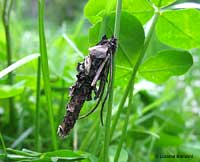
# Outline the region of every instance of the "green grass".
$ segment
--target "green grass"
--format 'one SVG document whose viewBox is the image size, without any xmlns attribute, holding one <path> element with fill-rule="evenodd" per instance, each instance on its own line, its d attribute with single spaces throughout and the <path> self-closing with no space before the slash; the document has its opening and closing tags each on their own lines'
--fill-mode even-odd
<svg viewBox="0 0 200 162">
<path fill-rule="evenodd" d="M 55 126 L 54 119 L 52 101 L 51 89 L 50 84 L 49 71 L 48 60 L 46 44 L 45 34 L 44 27 L 44 10 L 45 0 L 38 0 L 38 4 L 39 18 L 38 20 L 39 24 L 39 33 L 40 47 L 41 61 L 43 76 L 43 78 L 45 93 L 47 103 L 48 113 L 51 129 L 51 138 L 53 147 L 56 151 L 57 147 L 57 143 Z"/>
<path fill-rule="evenodd" d="M 38 67 L 37 76 L 37 81 L 36 88 L 37 86 L 36 99 L 35 115 L 35 147 L 36 151 L 40 151 L 40 123 L 39 125 L 40 121 L 40 95 L 41 85 L 40 87 L 41 81 L 41 61 L 39 57 L 38 59 L 38 65 L 37 69 Z"/>
<path fill-rule="evenodd" d="M 156 162 L 162 160 L 154 156 L 162 154 L 193 154 L 194 158 L 189 160 L 195 162 L 199 161 L 200 144 L 199 127 L 199 104 L 200 92 L 198 86 L 199 52 L 198 37 L 194 37 L 199 34 L 199 22 L 194 20 L 200 18 L 200 11 L 193 9 L 173 10 L 170 6 L 162 8 L 172 2 L 167 0 L 157 6 L 144 1 L 134 1 L 132 5 L 129 1 L 113 0 L 107 3 L 101 0 L 88 1 L 83 13 L 83 5 L 81 0 L 65 2 L 57 0 L 53 1 L 37 0 L 39 1 L 17 1 L 10 10 L 10 14 L 6 13 L 9 17 L 9 34 L 5 21 L 0 23 L 0 139 L 0 161 L 61 161 L 102 162 L 130 162 L 134 161 L 143 162 Z M 77 73 L 76 69 L 77 63 L 82 61 L 88 53 L 88 47 L 96 44 L 106 32 L 107 37 L 114 35 L 118 40 L 118 48 L 113 59 L 112 65 L 114 74 L 112 78 L 112 88 L 104 117 L 106 121 L 104 127 L 100 123 L 99 109 L 86 118 L 77 121 L 77 125 L 66 138 L 57 140 L 56 127 L 62 120 L 66 110 L 66 106 L 69 100 L 69 89 L 75 82 Z M 86 114 L 97 101 L 93 100 L 85 103 L 81 111 L 81 115 Z M 15 111 L 10 111 L 9 104 L 10 98 L 14 98 L 13 107 Z M 185 162 L 189 159 L 177 159 L 176 162 Z M 9 6 L 11 1 L 5 1 L 4 5 L 0 4 L 5 9 L 5 3 Z M 66 18 L 67 14 L 72 14 L 73 19 Z M 163 162 L 168 162 L 170 159 L 162 159 Z M 192 57 L 197 58 L 193 63 Z M 8 48 L 12 48 L 9 55 Z M 15 117 L 10 117 L 13 112 Z M 8 80 L 11 74 L 13 78 Z M 187 38 L 189 34 L 191 39 Z M 144 33 L 145 28 L 145 41 Z"/>
</svg>

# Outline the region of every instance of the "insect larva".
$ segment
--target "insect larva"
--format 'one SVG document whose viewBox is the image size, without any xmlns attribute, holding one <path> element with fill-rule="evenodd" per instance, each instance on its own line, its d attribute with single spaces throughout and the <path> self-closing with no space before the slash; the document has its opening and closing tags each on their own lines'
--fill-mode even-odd
<svg viewBox="0 0 200 162">
<path fill-rule="evenodd" d="M 63 137 L 67 135 L 74 126 L 75 123 L 78 118 L 80 111 L 85 101 L 93 100 L 92 99 L 92 92 L 96 93 L 94 99 L 98 99 L 97 102 L 96 106 L 87 114 L 83 117 L 87 116 L 93 112 L 97 107 L 102 99 L 105 87 L 106 82 L 108 79 L 108 74 L 110 70 L 110 74 L 110 76 L 112 72 L 110 69 L 111 65 L 111 61 L 112 57 L 115 52 L 116 48 L 116 41 L 117 41 L 113 36 L 111 39 L 107 39 L 104 35 L 102 39 L 96 46 L 89 48 L 89 55 L 85 58 L 83 62 L 79 63 L 78 64 L 77 68 L 78 74 L 76 75 L 77 79 L 74 85 L 71 87 L 70 92 L 71 99 L 67 105 L 66 110 L 66 114 L 62 123 L 59 125 L 58 130 L 58 134 Z M 111 84 L 108 84 L 107 92 L 106 96 L 103 101 L 103 105 L 104 104 L 107 98 L 109 91 L 109 85 Z M 99 86 L 97 91 L 97 84 L 98 80 L 100 82 Z"/>
</svg>

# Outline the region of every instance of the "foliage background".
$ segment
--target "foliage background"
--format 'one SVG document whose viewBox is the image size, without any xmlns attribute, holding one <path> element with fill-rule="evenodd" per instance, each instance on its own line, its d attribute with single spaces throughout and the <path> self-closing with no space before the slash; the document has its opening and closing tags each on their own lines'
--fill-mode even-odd
<svg viewBox="0 0 200 162">
<path fill-rule="evenodd" d="M 174 18 L 180 25 L 184 22 L 193 26 L 185 26 L 185 32 L 190 31 L 194 31 L 192 34 L 198 42 L 198 46 L 186 39 L 185 44 L 181 42 L 176 41 L 176 35 L 172 32 L 169 40 L 165 36 L 166 30 L 172 31 L 168 25 L 165 29 L 164 22 L 156 26 L 156 31 L 153 35 L 148 47 L 144 60 L 147 60 L 161 51 L 169 49 L 172 50 L 187 50 L 192 54 L 193 64 L 189 70 L 186 70 L 180 74 L 186 72 L 184 76 L 180 76 L 165 78 L 163 73 L 154 74 L 159 80 L 152 79 L 152 74 L 147 75 L 141 73 L 146 69 L 141 68 L 136 78 L 133 102 L 131 104 L 131 113 L 126 138 L 121 152 L 119 161 L 134 161 L 138 162 L 155 161 L 172 161 L 172 159 L 159 159 L 154 156 L 164 154 L 193 154 L 194 158 L 190 161 L 198 162 L 200 149 L 200 130 L 198 125 L 200 124 L 200 99 L 199 79 L 200 75 L 199 52 L 199 22 L 191 19 L 195 17 L 192 12 L 187 12 L 185 18 L 180 15 Z M 50 80 L 52 92 L 52 98 L 55 126 L 57 127 L 62 119 L 65 112 L 65 106 L 68 100 L 68 88 L 74 83 L 76 72 L 76 64 L 82 60 L 82 55 L 88 55 L 88 47 L 95 44 L 99 39 L 97 30 L 100 23 L 103 12 L 97 17 L 90 17 L 90 14 L 101 8 L 99 2 L 104 3 L 104 1 L 98 1 L 91 5 L 91 11 L 89 5 L 86 7 L 87 0 L 78 0 L 74 1 L 66 0 L 47 0 L 45 10 L 45 30 L 48 54 L 50 73 Z M 25 148 L 36 151 L 45 153 L 53 150 L 47 106 L 43 84 L 45 83 L 41 82 L 40 100 L 39 128 L 39 146 L 36 146 L 35 137 L 35 116 L 36 94 L 37 68 L 37 60 L 33 60 L 14 71 L 14 86 L 7 85 L 7 77 L 0 78 L 0 131 L 4 140 L 6 147 L 18 150 Z M 38 20 L 38 8 L 36 0 L 32 0 L 26 1 L 16 0 L 13 5 L 10 20 L 10 25 L 12 44 L 13 62 L 34 53 L 39 53 Z M 57 139 L 59 149 L 78 150 L 89 153 L 90 161 L 97 161 L 97 158 L 103 145 L 105 128 L 100 125 L 99 118 L 99 110 L 85 119 L 78 121 L 73 131 L 66 139 Z M 132 51 L 137 55 L 130 55 L 133 66 L 136 62 L 138 49 L 143 42 L 141 32 L 137 27 L 133 30 L 131 24 L 125 24 L 132 9 L 131 2 L 133 2 L 133 6 L 140 2 L 135 0 L 123 2 L 126 9 L 129 13 L 122 14 L 122 22 L 121 29 L 125 26 L 120 37 L 129 43 L 132 41 L 135 46 L 131 44 L 126 44 L 125 49 Z M 114 92 L 113 116 L 116 115 L 117 109 L 131 74 L 131 67 L 124 58 L 121 62 L 117 60 L 115 83 Z M 126 114 L 127 107 L 129 107 L 127 100 L 112 138 L 109 149 L 109 159 L 113 159 L 119 142 Z M 7 59 L 5 35 L 2 22 L 0 22 L 0 70 L 3 70 L 7 65 Z M 143 26 L 146 34 L 148 30 L 147 22 L 153 14 L 153 9 L 145 10 L 144 4 L 149 1 L 141 1 L 144 10 L 143 14 L 135 15 Z M 80 113 L 83 114 L 89 110 L 95 102 L 87 102 Z M 9 97 L 14 97 L 14 110 L 9 108 Z M 189 1 L 183 0 L 177 0 L 173 5 Z M 188 60 L 179 56 L 177 62 L 183 63 L 181 60 Z M 188 159 L 174 159 L 177 161 L 188 161 Z M 189 2 L 194 2 L 197 7 L 199 4 L 199 0 Z M 3 9 L 3 1 L 1 1 L 1 14 Z M 3 148 L 0 144 L 0 153 L 3 153 Z M 76 46 L 78 50 L 74 50 L 72 44 Z M 176 71 L 169 76 L 177 75 Z M 120 47 L 118 58 L 121 59 L 120 51 Z M 198 16 L 200 15 L 200 11 L 196 10 Z M 89 29 L 93 23 L 93 29 Z M 126 28 L 130 25 L 130 31 Z M 127 30 L 131 32 L 126 35 Z M 110 31 L 105 32 L 110 35 Z M 70 44 L 67 38 L 71 40 Z M 85 15 L 83 15 L 84 11 L 85 6 Z M 136 23 L 134 18 L 133 22 Z"/>
</svg>

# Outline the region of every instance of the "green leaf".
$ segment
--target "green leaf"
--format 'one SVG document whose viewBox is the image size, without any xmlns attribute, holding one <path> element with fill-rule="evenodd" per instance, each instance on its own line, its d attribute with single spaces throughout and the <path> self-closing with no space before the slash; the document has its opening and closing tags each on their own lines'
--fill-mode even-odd
<svg viewBox="0 0 200 162">
<path fill-rule="evenodd" d="M 38 157 L 42 154 L 41 153 L 35 152 L 28 152 L 23 150 L 21 151 L 22 150 L 17 150 L 12 148 L 8 148 L 6 149 L 9 154 L 16 155 L 20 155 L 30 157 Z"/>
<path fill-rule="evenodd" d="M 85 16 L 87 17 L 92 24 L 94 24 L 102 20 L 104 16 L 111 14 L 111 12 L 115 11 L 115 1 L 99 0 L 90 0 L 86 5 L 84 11 Z M 149 1 L 145 0 L 124 0 L 122 4 L 122 9 L 127 12 L 137 17 L 143 24 L 147 22 L 153 15 L 154 10 Z M 108 2 L 110 3 L 107 3 Z"/>
<path fill-rule="evenodd" d="M 172 110 L 167 109 L 167 110 L 160 112 L 162 113 L 157 113 L 156 116 L 161 119 L 160 123 L 164 122 L 163 123 L 163 131 L 165 131 L 167 133 L 175 135 L 182 133 L 185 129 L 185 122 L 183 118 L 180 113 L 178 113 Z M 166 115 L 167 113 L 167 117 Z M 174 107 L 173 108 L 174 110 Z"/>
<path fill-rule="evenodd" d="M 150 135 L 155 138 L 159 139 L 160 138 L 158 134 L 154 132 L 147 130 L 145 130 L 142 126 L 141 129 L 138 125 L 138 128 L 134 129 L 131 129 L 131 132 L 138 133 L 140 137 L 142 133 L 143 134 L 146 135 L 144 134 L 149 135 Z"/>
<path fill-rule="evenodd" d="M 120 31 L 119 38 L 119 42 L 118 53 L 116 54 L 117 62 L 118 65 L 131 66 L 133 66 L 138 56 L 139 51 L 143 45 L 144 41 L 144 31 L 142 26 L 140 22 L 132 15 L 126 12 L 122 12 L 121 17 Z M 105 23 L 105 31 L 104 33 L 110 38 L 113 34 L 115 18 L 115 13 L 108 15 L 104 20 L 96 24 L 90 29 L 89 34 L 89 41 L 91 45 L 95 45 L 99 40 L 99 34 L 101 29 L 102 23 Z"/>
<path fill-rule="evenodd" d="M 180 151 L 186 154 L 192 154 L 196 157 L 200 158 L 199 156 L 200 148 L 200 142 L 196 141 L 197 142 L 190 142 L 192 143 L 187 142 L 182 145 L 179 147 Z"/>
<path fill-rule="evenodd" d="M 6 158 L 6 154 L 2 153 L 4 154 L 0 153 L 0 159 L 5 160 Z"/>
<path fill-rule="evenodd" d="M 200 11 L 195 9 L 184 9 L 180 10 L 176 10 L 163 12 L 160 17 L 157 24 L 156 29 L 157 35 L 160 41 L 170 46 L 177 48 L 189 49 L 193 48 L 200 47 L 200 36 L 199 38 L 200 32 L 199 28 L 200 24 Z"/>
<path fill-rule="evenodd" d="M 7 154 L 7 160 L 14 161 L 20 161 L 24 160 L 29 161 L 33 161 L 31 160 L 36 158 L 34 157 L 25 156 L 21 155 L 11 154 Z"/>
<path fill-rule="evenodd" d="M 117 82 L 116 83 L 116 84 L 120 84 L 122 87 L 125 86 L 130 74 L 130 70 L 126 70 L 133 67 L 138 57 L 139 53 L 140 50 L 143 45 L 144 41 L 144 31 L 142 26 L 140 22 L 132 15 L 126 12 L 122 12 L 121 17 L 119 37 L 119 43 L 117 53 L 115 54 L 117 67 L 124 67 L 122 68 L 117 68 L 115 77 Z M 104 33 L 108 36 L 106 37 L 110 37 L 113 35 L 115 16 L 114 12 L 106 17 L 105 17 L 103 21 L 99 22 L 92 27 L 89 32 L 89 41 L 91 45 L 91 46 L 96 44 L 99 40 L 99 35 L 103 36 L 99 34 L 101 30 L 101 25 L 102 27 L 105 22 L 105 31 Z"/>
<path fill-rule="evenodd" d="M 116 2 L 112 0 L 111 1 L 103 0 L 89 0 L 84 9 L 84 13 L 85 15 L 89 20 L 92 24 L 94 24 L 99 21 L 101 21 L 103 17 L 106 14 L 110 14 L 108 13 L 112 12 L 110 11 L 115 9 L 115 4 L 112 2 Z"/>
<path fill-rule="evenodd" d="M 180 137 L 164 133 L 160 133 L 160 138 L 161 139 L 157 140 L 156 145 L 163 147 L 174 146 L 178 146 L 182 144 L 183 142 L 183 141 Z"/>
<path fill-rule="evenodd" d="M 139 73 L 146 79 L 152 81 L 156 83 L 162 83 L 168 79 L 172 76 L 175 76 L 184 74 L 190 68 L 193 63 L 193 61 L 192 57 L 189 52 L 183 51 L 167 50 L 159 53 L 155 56 L 151 57 L 142 64 L 139 70 Z"/>
<path fill-rule="evenodd" d="M 89 154 L 81 152 L 74 152 L 70 150 L 58 150 L 51 152 L 40 153 L 31 151 L 32 150 L 23 149 L 22 151 L 9 148 L 7 149 L 8 155 L 8 159 L 17 160 L 31 161 L 44 162 L 48 162 L 52 161 L 53 162 L 65 160 L 63 161 L 74 161 L 83 160 L 83 159 L 87 160 L 89 156 Z"/>
<path fill-rule="evenodd" d="M 74 152 L 70 150 L 56 150 L 56 151 L 44 153 L 41 157 L 41 159 L 47 160 L 48 159 L 55 160 L 53 161 L 58 161 L 59 159 L 62 160 L 79 160 L 87 158 L 86 155 L 87 154 Z"/>
<path fill-rule="evenodd" d="M 48 59 L 50 71 L 55 75 L 61 77 L 63 76 L 65 66 L 68 59 L 70 60 L 69 57 L 71 54 L 68 49 L 69 49 L 69 47 L 63 37 L 60 37 L 53 41 L 53 42 L 49 49 L 50 53 L 49 51 Z M 68 52 L 68 56 L 67 54 Z"/>
<path fill-rule="evenodd" d="M 156 6 L 160 8 L 160 7 L 164 7 L 169 5 L 177 1 L 175 0 L 151 0 Z"/>
<path fill-rule="evenodd" d="M 142 24 L 144 24 L 153 16 L 154 10 L 149 1 L 145 0 L 124 0 L 122 4 L 122 9 L 125 11 L 130 12 L 128 13 L 132 14 L 138 18 Z"/>
<path fill-rule="evenodd" d="M 22 81 L 14 85 L 0 85 L 0 99 L 13 97 L 18 95 L 22 93 L 24 89 L 25 83 L 26 82 Z"/>
</svg>

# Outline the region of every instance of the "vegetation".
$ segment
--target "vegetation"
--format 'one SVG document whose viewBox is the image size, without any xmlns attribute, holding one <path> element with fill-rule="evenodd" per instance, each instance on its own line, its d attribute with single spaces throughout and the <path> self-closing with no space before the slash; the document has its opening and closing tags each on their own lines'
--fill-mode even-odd
<svg viewBox="0 0 200 162">
<path fill-rule="evenodd" d="M 200 133 L 199 126 L 200 120 L 199 116 L 200 112 L 199 64 L 200 40 L 200 21 L 199 1 L 171 0 L 90 0 L 86 1 L 80 0 L 75 1 L 51 0 L 26 1 L 0 0 L 0 10 L 2 17 L 0 25 L 0 161 L 24 161 L 44 162 L 53 161 L 112 162 L 166 162 L 170 161 L 183 162 L 191 161 L 196 162 L 200 161 Z M 105 33 L 108 37 L 115 36 L 118 40 L 118 48 L 112 60 L 112 67 L 111 90 L 103 113 L 105 126 L 100 125 L 100 108 L 86 118 L 78 120 L 70 135 L 63 139 L 59 138 L 56 132 L 59 124 L 64 117 L 66 104 L 69 100 L 69 88 L 76 81 L 76 66 L 88 53 L 88 48 L 96 44 Z M 95 104 L 96 100 L 84 103 L 80 116 L 86 114 Z M 177 156 L 185 156 L 181 158 Z"/>
</svg>

